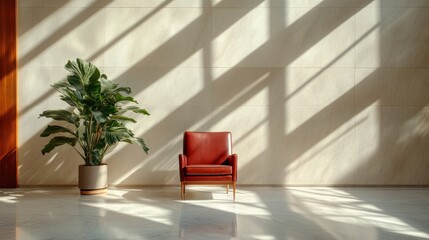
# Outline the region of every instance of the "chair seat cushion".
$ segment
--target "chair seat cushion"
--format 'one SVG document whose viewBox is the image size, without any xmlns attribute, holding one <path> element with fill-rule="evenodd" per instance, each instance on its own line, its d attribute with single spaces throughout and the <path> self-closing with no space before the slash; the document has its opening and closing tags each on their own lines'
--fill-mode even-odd
<svg viewBox="0 0 429 240">
<path fill-rule="evenodd" d="M 233 181 L 232 175 L 205 175 L 207 176 L 199 175 L 185 175 L 183 179 L 183 181 L 187 183 L 188 184 L 192 184 L 192 182 L 200 182 L 198 183 L 204 182 L 205 184 L 208 183 L 227 182 L 228 182 L 232 183 Z"/>
<path fill-rule="evenodd" d="M 227 165 L 187 165 L 189 166 L 185 166 L 185 175 L 206 176 L 229 175 L 233 174 L 232 173 L 232 167 Z"/>
</svg>

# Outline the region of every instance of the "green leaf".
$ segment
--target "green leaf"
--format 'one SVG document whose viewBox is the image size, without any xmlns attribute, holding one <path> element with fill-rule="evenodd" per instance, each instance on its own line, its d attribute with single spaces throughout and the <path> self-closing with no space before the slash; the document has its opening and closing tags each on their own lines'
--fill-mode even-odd
<svg viewBox="0 0 429 240">
<path fill-rule="evenodd" d="M 68 70 L 75 78 L 72 78 L 72 82 L 77 84 L 76 77 L 79 81 L 82 86 L 86 86 L 90 81 L 97 81 L 100 77 L 100 72 L 97 67 L 91 63 L 86 61 L 82 59 L 76 58 L 76 62 L 70 61 L 65 65 L 66 70 Z M 69 80 L 70 84 L 74 86 Z"/>
<path fill-rule="evenodd" d="M 93 64 L 82 59 L 77 58 L 77 61 L 76 61 L 78 68 L 79 68 L 82 75 L 81 74 L 81 78 L 83 81 L 84 85 L 86 85 L 90 80 L 92 76 L 92 75 L 97 74 L 96 72 L 98 72 L 98 74 L 96 81 L 99 77 L 99 70 Z"/>
<path fill-rule="evenodd" d="M 95 144 L 96 149 L 104 149 L 107 144 L 108 143 L 104 140 L 106 139 L 100 139 L 96 144 L 96 146 Z"/>
<path fill-rule="evenodd" d="M 83 73 L 81 72 L 79 67 L 76 62 L 68 61 L 66 65 L 65 66 L 66 70 L 67 70 L 77 76 L 81 78 L 83 77 Z"/>
<path fill-rule="evenodd" d="M 124 115 L 113 115 L 109 117 L 111 118 L 109 119 L 117 120 L 125 122 L 131 122 L 136 123 L 136 120 L 132 118 L 123 116 Z"/>
<path fill-rule="evenodd" d="M 118 86 L 118 84 L 113 82 L 113 81 L 108 80 L 106 75 L 102 74 L 100 78 L 101 88 L 101 93 L 102 93 L 107 95 L 115 93 L 113 92 Z"/>
<path fill-rule="evenodd" d="M 109 120 L 106 124 L 106 125 L 108 128 L 115 127 L 125 127 L 123 123 L 119 121 L 111 120 Z"/>
<path fill-rule="evenodd" d="M 76 144 L 77 138 L 74 138 L 59 136 L 52 138 L 49 143 L 45 145 L 45 146 L 41 151 L 43 155 L 50 152 L 51 151 L 55 148 L 64 144 L 68 144 L 72 146 L 73 146 Z"/>
<path fill-rule="evenodd" d="M 123 114 L 128 111 L 133 111 L 133 112 L 145 115 L 150 115 L 150 114 L 146 109 L 142 109 L 136 106 L 129 106 L 127 107 L 126 107 L 122 109 L 117 113 L 119 114 Z"/>
<path fill-rule="evenodd" d="M 132 139 L 132 140 L 140 145 L 145 152 L 147 155 L 149 150 L 150 150 L 147 146 L 142 138 L 136 138 L 138 137 Z"/>
<path fill-rule="evenodd" d="M 114 92 L 118 93 L 123 92 L 127 94 L 130 94 L 132 92 L 130 87 L 119 87 L 115 89 Z"/>
<path fill-rule="evenodd" d="M 121 101 L 125 101 L 137 103 L 137 101 L 133 98 L 129 96 L 122 96 L 124 95 L 117 93 L 119 94 L 116 94 L 112 97 L 114 97 L 114 102 L 116 103 Z"/>
<path fill-rule="evenodd" d="M 79 117 L 77 116 L 73 113 L 66 110 L 47 110 L 38 116 L 40 117 L 44 117 L 51 118 L 55 120 L 61 121 L 65 121 L 73 124 L 77 127 L 79 124 Z"/>
<path fill-rule="evenodd" d="M 107 116 L 112 114 L 116 114 L 118 110 L 117 111 L 117 107 L 114 105 L 108 105 L 104 106 L 100 108 L 99 107 L 99 111 L 103 113 L 103 114 Z"/>
<path fill-rule="evenodd" d="M 90 165 L 92 165 L 96 166 L 101 164 L 102 162 L 102 149 L 93 149 L 91 156 L 92 156 L 91 161 L 89 161 Z"/>
<path fill-rule="evenodd" d="M 56 82 L 54 84 L 50 85 L 57 90 L 60 90 L 64 88 L 71 87 L 71 85 L 67 82 L 69 81 L 63 80 Z"/>
<path fill-rule="evenodd" d="M 76 107 L 76 105 L 75 101 L 74 101 L 68 96 L 64 95 L 60 95 L 60 99 L 65 102 L 71 106 Z"/>
<path fill-rule="evenodd" d="M 84 100 L 83 98 L 82 103 L 85 107 L 85 108 L 93 110 L 97 110 L 98 103 L 99 104 L 100 104 L 98 99 L 88 98 L 89 97 L 84 97 Z"/>
<path fill-rule="evenodd" d="M 125 142 L 131 144 L 133 143 L 131 139 L 127 138 L 123 139 L 122 138 L 121 142 Z"/>
<path fill-rule="evenodd" d="M 88 95 L 94 98 L 98 99 L 100 98 L 101 88 L 101 84 L 99 80 L 97 79 L 99 78 L 95 79 L 94 80 L 91 76 L 90 80 L 86 86 L 85 90 L 87 94 Z"/>
<path fill-rule="evenodd" d="M 40 136 L 42 137 L 46 137 L 52 134 L 61 133 L 69 133 L 75 136 L 75 133 L 71 130 L 65 127 L 60 126 L 56 125 L 48 125 L 46 129 L 42 132 Z"/>
<path fill-rule="evenodd" d="M 77 107 L 80 111 L 83 107 L 82 102 L 82 97 L 80 92 L 79 91 L 75 91 L 68 88 L 66 88 L 59 91 L 63 93 L 64 94 L 60 96 L 60 99 L 66 102 L 71 106 L 73 107 Z"/>
<path fill-rule="evenodd" d="M 93 67 L 92 74 L 90 75 L 89 82 L 95 82 L 95 81 L 99 82 L 100 77 L 100 73 L 99 69 L 95 67 L 95 66 L 91 64 Z"/>
<path fill-rule="evenodd" d="M 71 76 L 67 76 L 67 80 L 69 84 L 73 86 L 77 91 L 82 91 L 84 88 L 83 81 L 82 83 L 82 78 L 78 76 L 74 75 L 69 75 Z"/>
<path fill-rule="evenodd" d="M 139 109 L 137 110 L 132 110 L 133 112 L 138 113 L 149 116 L 151 114 L 145 109 Z"/>
<path fill-rule="evenodd" d="M 132 138 L 133 136 L 132 132 L 131 132 L 125 127 L 122 126 L 118 127 L 110 127 L 106 130 L 105 135 L 106 142 L 111 146 L 122 140 Z"/>
<path fill-rule="evenodd" d="M 105 116 L 102 112 L 96 111 L 94 112 L 92 112 L 92 114 L 97 122 L 99 123 L 103 123 L 107 121 L 107 116 Z"/>
</svg>

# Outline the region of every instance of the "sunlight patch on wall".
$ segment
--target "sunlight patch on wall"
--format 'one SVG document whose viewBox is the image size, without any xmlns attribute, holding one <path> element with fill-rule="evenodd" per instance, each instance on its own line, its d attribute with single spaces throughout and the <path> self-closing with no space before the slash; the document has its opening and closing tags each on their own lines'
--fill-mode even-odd
<svg viewBox="0 0 429 240">
<path fill-rule="evenodd" d="M 68 7 L 72 8 L 89 7 L 94 7 L 103 6 L 105 1 L 95 0 L 43 0 L 19 0 L 18 2 L 18 6 L 21 7 L 33 7 L 37 8 L 42 6 L 43 7 L 51 8 Z"/>
<path fill-rule="evenodd" d="M 429 105 L 425 107 L 413 117 L 406 121 L 403 125 L 401 131 L 401 135 L 399 139 L 398 140 L 399 143 L 403 144 L 407 144 L 413 141 L 414 139 L 423 138 L 429 135 Z"/>
<path fill-rule="evenodd" d="M 351 120 L 337 129 L 328 136 L 313 146 L 301 155 L 297 157 L 293 162 L 286 167 L 284 177 L 285 182 L 299 182 L 305 184 L 311 184 L 315 181 L 305 181 L 309 174 L 316 178 L 318 183 L 325 183 L 334 182 L 338 183 L 338 172 L 351 172 L 356 168 L 355 163 L 355 147 L 354 132 L 356 127 L 360 125 L 363 121 L 354 122 L 354 120 Z"/>
<path fill-rule="evenodd" d="M 354 88 L 354 68 L 288 68 L 285 89 L 287 94 L 286 99 L 286 105 L 293 106 L 320 106 L 324 107 L 332 105 L 352 106 L 354 102 L 352 89 Z"/>
<path fill-rule="evenodd" d="M 49 165 L 50 164 L 55 160 L 58 155 L 58 152 L 56 152 L 53 154 L 52 155 L 47 161 L 45 164 L 45 165 Z"/>
<path fill-rule="evenodd" d="M 270 126 L 268 121 L 271 107 L 265 106 L 242 106 L 238 107 L 234 106 L 224 106 L 219 108 L 216 110 L 228 112 L 224 114 L 219 114 L 223 117 L 219 119 L 216 118 L 209 130 L 210 131 L 232 131 L 233 152 L 238 154 L 240 159 L 239 170 L 241 176 L 246 176 L 247 182 L 257 182 L 261 180 L 258 174 L 254 172 L 267 171 L 271 168 L 272 164 L 266 164 L 266 161 L 260 161 L 270 155 L 269 150 L 272 146 L 277 146 L 282 143 L 278 141 L 274 143 L 270 142 Z M 241 181 L 239 177 L 237 181 Z M 271 126 L 274 128 L 277 126 Z"/>
<path fill-rule="evenodd" d="M 222 32 L 213 41 L 213 58 L 214 66 L 219 67 L 227 67 L 232 66 L 240 62 L 269 40 L 270 38 L 269 28 L 270 24 L 270 13 L 267 9 L 257 8 L 251 10 L 240 8 L 226 8 L 224 9 L 214 9 L 213 18 L 215 23 L 214 28 L 214 32 Z M 238 15 L 240 18 L 236 19 Z"/>
<path fill-rule="evenodd" d="M 117 67 L 123 67 L 136 65 L 147 66 L 178 66 L 181 64 L 187 67 L 199 67 L 202 63 L 200 54 L 194 53 L 205 45 L 211 34 L 211 25 L 210 16 L 204 13 L 204 9 L 192 8 L 187 9 L 177 8 L 164 8 L 153 14 L 154 9 L 150 8 L 106 8 L 106 25 L 109 26 L 106 30 L 105 35 L 108 43 L 119 37 L 120 39 L 107 49 L 105 55 L 105 62 L 106 66 Z M 123 29 L 131 29 L 131 34 L 123 34 Z M 179 58 L 181 62 L 177 62 Z"/>
<path fill-rule="evenodd" d="M 111 3 L 107 7 L 118 8 L 122 7 L 123 8 L 127 7 L 132 8 L 154 8 L 158 7 L 169 8 L 192 8 L 207 7 L 211 7 L 211 0 L 179 0 L 181 1 L 173 0 L 143 0 L 145 1 L 139 0 L 123 0 L 119 1 L 111 1 Z"/>
<path fill-rule="evenodd" d="M 121 159 L 128 162 L 120 168 L 127 168 L 120 175 L 111 173 L 109 177 L 112 181 L 111 186 L 116 186 L 124 183 L 131 176 L 140 170 L 145 168 L 146 165 L 150 164 L 154 161 L 159 162 L 160 159 L 162 159 L 161 165 L 166 165 L 170 162 L 164 156 L 166 152 L 171 151 L 172 146 L 173 146 L 177 143 L 182 141 L 182 134 L 164 144 L 163 146 L 155 148 L 148 144 L 152 144 L 148 141 L 147 143 L 151 148 L 149 155 L 145 156 L 141 149 L 138 149 L 139 155 L 134 155 L 133 159 Z M 109 151 L 106 155 L 106 162 L 112 165 L 114 164 L 111 159 L 114 155 L 120 154 L 129 146 L 124 143 L 120 143 L 114 147 L 112 151 Z M 151 171 L 165 170 L 166 168 L 162 166 L 155 167 L 151 166 L 148 169 L 152 168 Z M 149 185 L 154 183 L 149 182 L 145 182 L 142 184 Z M 178 153 L 173 154 L 176 160 Z M 177 168 L 174 168 L 175 172 L 177 172 Z M 129 156 L 133 154 L 129 154 L 130 150 L 128 152 Z M 131 163 L 134 161 L 136 163 Z M 176 167 L 176 162 L 174 162 Z M 134 167 L 129 167 L 132 165 Z M 164 182 L 162 183 L 169 184 Z M 144 175 L 145 173 L 141 174 Z M 176 177 L 176 175 L 173 176 Z"/>
<path fill-rule="evenodd" d="M 427 7 L 429 6 L 429 2 L 425 0 L 410 0 L 406 1 L 402 0 L 371 0 L 366 7 L 369 8 L 398 8 L 411 7 L 416 8 L 423 7 Z"/>
<path fill-rule="evenodd" d="M 363 38 L 363 40 L 357 43 L 355 56 L 356 66 L 359 67 L 376 67 L 380 65 L 380 51 L 382 43 L 380 35 L 380 23 L 381 19 L 380 14 L 380 9 L 369 6 L 365 7 L 367 8 L 363 8 L 358 12 L 356 13 L 355 32 L 355 39 Z"/>
<path fill-rule="evenodd" d="M 354 41 L 354 18 L 352 14 L 352 10 L 347 8 L 288 8 L 287 18 L 288 28 L 294 30 L 293 34 L 285 34 L 289 31 L 285 31 L 282 37 L 288 42 L 290 42 L 290 46 L 286 46 L 286 49 L 289 50 L 289 55 L 296 56 L 286 63 L 288 66 L 297 67 L 305 67 L 309 66 L 324 67 L 328 65 L 344 67 L 353 67 L 353 51 L 348 51 L 348 47 L 352 45 Z M 342 19 L 340 25 L 337 19 Z"/>
<path fill-rule="evenodd" d="M 78 56 L 82 58 L 87 58 L 98 49 L 101 48 L 104 41 L 104 34 L 95 30 L 104 28 L 104 12 L 96 8 L 61 8 L 57 9 L 47 8 L 19 8 L 20 21 L 18 26 L 21 32 L 26 31 L 20 36 L 18 53 L 20 68 L 24 65 L 39 66 L 63 66 L 68 59 L 72 59 Z M 101 64 L 101 57 L 94 60 L 97 64 Z M 37 22 L 39 18 L 42 19 L 39 23 L 33 26 L 33 22 Z"/>
<path fill-rule="evenodd" d="M 263 74 L 258 73 L 259 77 L 255 79 L 243 79 L 243 78 L 238 71 L 236 71 L 238 76 L 234 76 L 227 82 L 222 90 L 222 96 L 228 96 L 228 98 L 222 97 L 223 101 L 221 105 L 225 106 L 234 105 L 240 105 L 242 106 L 251 105 L 255 106 L 260 105 L 269 105 L 269 90 L 266 86 L 268 86 L 272 80 L 270 79 L 271 75 L 271 69 L 267 69 Z M 230 68 L 215 68 L 214 71 L 215 85 L 217 80 L 221 79 L 223 75 L 232 71 Z M 239 90 L 236 89 L 238 84 Z M 284 79 L 276 79 L 281 81 Z M 260 86 L 264 86 L 261 90 Z M 239 99 L 247 99 L 244 101 Z M 257 88 L 256 92 L 253 91 Z M 239 79 L 242 78 L 241 82 Z M 233 83 L 238 82 L 235 84 Z"/>
<path fill-rule="evenodd" d="M 315 8 L 306 6 L 299 9 L 297 9 L 294 7 L 290 8 L 286 8 L 287 13 L 286 11 L 285 19 L 289 26 L 295 23 L 311 11 L 313 10 L 314 12 Z M 322 1 L 324 0 L 319 0 Z M 302 2 L 304 1 L 299 1 Z M 297 2 L 299 2 L 298 0 Z"/>
<path fill-rule="evenodd" d="M 259 156 L 270 148 L 268 137 L 261 138 L 261 136 L 268 136 L 268 123 L 263 121 L 260 125 L 253 128 L 247 128 L 248 132 L 244 135 L 240 134 L 236 134 L 235 138 L 236 140 L 234 145 L 234 140 L 233 138 L 234 149 L 240 152 L 240 158 L 241 162 L 239 166 L 239 169 L 243 167 L 247 164 L 255 164 L 251 163 L 251 159 L 257 161 Z"/>
<path fill-rule="evenodd" d="M 274 1 L 260 0 L 231 0 L 227 1 L 221 0 L 210 0 L 213 2 L 213 6 L 216 7 L 226 7 L 230 8 L 245 7 L 253 8 L 262 7 L 269 7 L 269 3 Z M 202 0 L 200 1 L 204 1 L 206 0 Z"/>
<path fill-rule="evenodd" d="M 380 136 L 381 131 L 380 128 L 381 115 L 378 105 L 378 100 L 371 105 L 367 107 L 361 112 L 357 113 L 355 117 L 356 121 L 362 121 L 362 124 L 356 128 L 356 139 L 360 139 L 356 143 L 356 150 L 357 152 L 356 157 L 357 163 L 362 164 L 369 160 L 378 152 L 382 136 Z"/>
<path fill-rule="evenodd" d="M 105 68 L 106 73 L 109 78 L 116 81 L 122 85 L 131 87 L 133 97 L 137 99 L 139 103 L 142 107 L 149 106 L 181 106 L 186 104 L 191 105 L 209 105 L 209 93 L 201 93 L 205 90 L 204 79 L 204 74 L 205 70 L 202 68 L 189 68 L 147 67 L 135 67 L 133 68 Z M 200 54 L 200 50 L 196 54 Z"/>
<path fill-rule="evenodd" d="M 349 107 L 339 106 L 328 107 L 302 106 L 291 106 L 286 108 L 285 118 L 287 123 L 286 127 L 287 145 L 290 150 L 286 153 L 286 157 L 290 163 L 285 169 L 286 173 L 284 179 L 288 182 L 300 184 L 310 184 L 316 182 L 320 184 L 326 184 L 333 182 L 333 178 L 346 169 L 354 167 L 355 132 L 354 109 Z M 309 177 L 311 174 L 311 181 Z"/>
</svg>

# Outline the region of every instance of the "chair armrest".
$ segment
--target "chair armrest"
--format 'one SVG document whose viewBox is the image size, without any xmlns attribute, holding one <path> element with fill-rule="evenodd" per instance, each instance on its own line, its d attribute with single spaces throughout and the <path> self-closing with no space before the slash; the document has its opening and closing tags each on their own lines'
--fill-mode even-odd
<svg viewBox="0 0 429 240">
<path fill-rule="evenodd" d="M 180 181 L 183 181 L 184 179 L 184 168 L 187 164 L 187 157 L 183 154 L 179 154 L 179 167 Z"/>
<path fill-rule="evenodd" d="M 235 183 L 237 180 L 237 168 L 238 156 L 237 154 L 233 154 L 228 157 L 228 161 L 229 165 L 231 165 L 232 166 L 233 180 Z"/>
</svg>

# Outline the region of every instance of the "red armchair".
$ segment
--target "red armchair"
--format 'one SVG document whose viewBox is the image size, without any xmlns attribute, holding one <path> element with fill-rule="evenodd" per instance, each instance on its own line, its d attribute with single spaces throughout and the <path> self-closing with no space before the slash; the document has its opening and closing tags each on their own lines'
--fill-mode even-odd
<svg viewBox="0 0 429 240">
<path fill-rule="evenodd" d="M 205 185 L 226 185 L 226 189 L 228 193 L 229 184 L 233 186 L 233 199 L 235 200 L 236 185 L 237 177 L 237 166 L 238 154 L 232 154 L 232 138 L 230 132 L 193 132 L 187 131 L 184 133 L 183 146 L 183 154 L 179 154 L 179 169 L 181 185 L 181 199 L 185 199 L 186 189 L 186 185 L 194 185 L 198 184 Z"/>
</svg>

